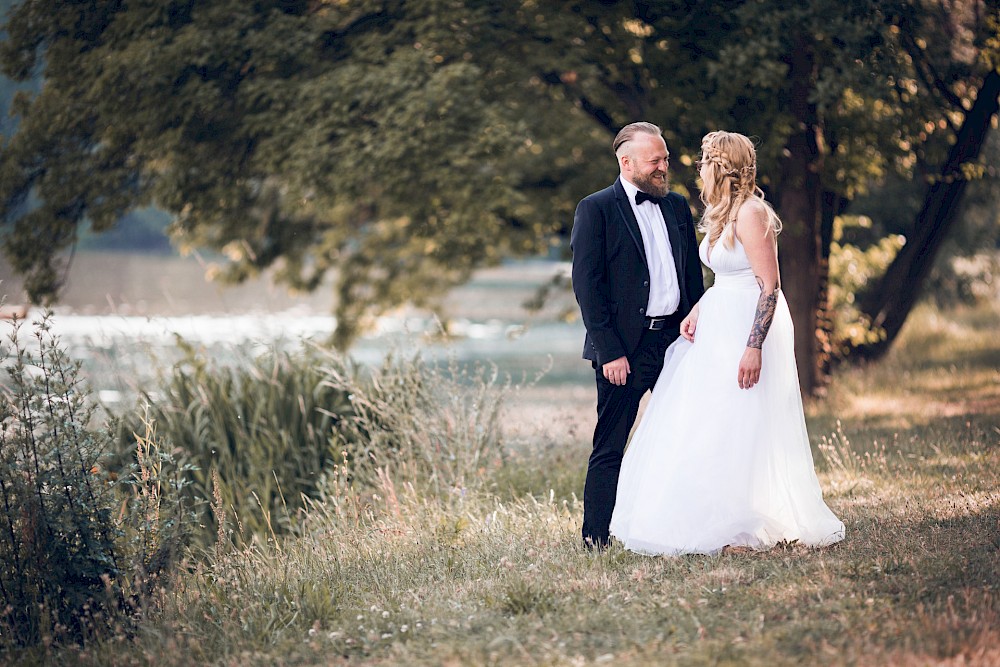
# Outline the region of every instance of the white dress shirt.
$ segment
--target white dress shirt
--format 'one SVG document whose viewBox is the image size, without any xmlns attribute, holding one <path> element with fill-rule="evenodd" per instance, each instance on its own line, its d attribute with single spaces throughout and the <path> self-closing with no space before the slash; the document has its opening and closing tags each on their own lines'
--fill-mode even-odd
<svg viewBox="0 0 1000 667">
<path fill-rule="evenodd" d="M 675 264 L 661 208 L 652 202 L 646 201 L 637 206 L 634 198 L 639 189 L 622 176 L 621 181 L 639 226 L 650 276 L 650 288 L 646 311 L 647 317 L 657 317 L 675 313 L 680 303 L 680 293 Z"/>
</svg>

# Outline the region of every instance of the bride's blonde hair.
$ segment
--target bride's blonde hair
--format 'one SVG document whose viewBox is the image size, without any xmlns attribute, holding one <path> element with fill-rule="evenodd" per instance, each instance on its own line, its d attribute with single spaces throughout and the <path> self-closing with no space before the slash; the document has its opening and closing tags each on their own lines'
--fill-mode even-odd
<svg viewBox="0 0 1000 667">
<path fill-rule="evenodd" d="M 734 247 L 736 217 L 741 205 L 748 200 L 758 200 L 766 210 L 769 224 L 775 235 L 781 231 L 782 224 L 774 210 L 763 198 L 763 193 L 756 183 L 756 153 L 752 142 L 745 135 L 722 131 L 714 131 L 703 137 L 700 163 L 707 165 L 700 198 L 706 207 L 698 229 L 709 237 L 709 243 L 714 246 L 721 237 L 728 248 Z"/>
</svg>

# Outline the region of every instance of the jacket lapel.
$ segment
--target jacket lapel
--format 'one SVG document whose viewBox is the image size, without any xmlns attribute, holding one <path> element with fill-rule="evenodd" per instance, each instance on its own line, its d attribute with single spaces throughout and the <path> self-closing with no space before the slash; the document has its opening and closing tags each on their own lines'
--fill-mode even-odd
<svg viewBox="0 0 1000 667">
<path fill-rule="evenodd" d="M 643 241 L 639 227 L 624 189 L 619 178 L 615 182 L 613 186 L 618 209 L 632 238 L 636 245 L 640 256 L 644 265 L 648 269 L 647 261 Z M 672 236 L 671 243 L 673 244 Z"/>
</svg>

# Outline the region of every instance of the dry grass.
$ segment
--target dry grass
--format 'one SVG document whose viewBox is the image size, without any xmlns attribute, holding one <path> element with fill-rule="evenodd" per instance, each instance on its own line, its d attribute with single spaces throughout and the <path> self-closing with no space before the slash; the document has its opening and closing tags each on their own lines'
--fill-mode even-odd
<svg viewBox="0 0 1000 667">
<path fill-rule="evenodd" d="M 709 664 L 992 665 L 1000 663 L 1000 344 L 1000 316 L 994 311 L 941 314 L 919 311 L 898 348 L 884 364 L 841 371 L 827 401 L 810 406 L 810 424 L 821 481 L 830 505 L 848 526 L 847 540 L 823 551 L 784 544 L 768 552 L 670 558 L 641 557 L 615 548 L 596 556 L 578 547 L 581 505 L 577 502 L 588 446 L 592 397 L 582 394 L 550 413 L 536 407 L 559 402 L 549 388 L 513 399 L 535 406 L 536 424 L 518 426 L 515 451 L 485 491 L 456 490 L 430 498 L 400 476 L 384 479 L 378 492 L 358 498 L 334 480 L 330 502 L 314 504 L 299 536 L 197 564 L 159 599 L 162 609 L 149 617 L 138 634 L 48 656 L 70 663 L 95 664 L 344 665 L 588 665 Z"/>
</svg>

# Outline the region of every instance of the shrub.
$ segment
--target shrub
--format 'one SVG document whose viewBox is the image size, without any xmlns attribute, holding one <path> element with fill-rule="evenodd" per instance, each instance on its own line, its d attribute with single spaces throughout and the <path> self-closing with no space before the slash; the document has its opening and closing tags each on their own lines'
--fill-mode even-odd
<svg viewBox="0 0 1000 667">
<path fill-rule="evenodd" d="M 34 324 L 33 337 L 21 336 L 24 327 L 16 322 L 7 345 L 0 350 L 10 380 L 0 397 L 0 597 L 0 647 L 29 646 L 61 640 L 79 641 L 125 619 L 123 613 L 141 604 L 150 581 L 171 564 L 182 525 L 183 508 L 161 509 L 162 499 L 172 487 L 156 473 L 162 457 L 152 437 L 143 440 L 143 457 L 122 480 L 106 472 L 105 457 L 115 442 L 108 428 L 94 428 L 94 405 L 79 377 L 79 364 L 70 360 L 50 331 L 50 314 Z"/>
</svg>

